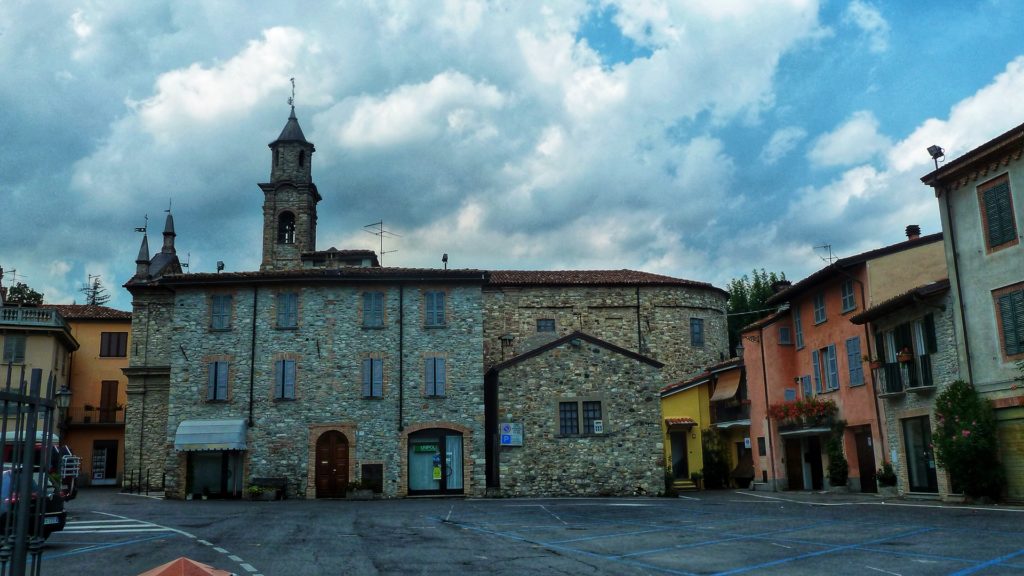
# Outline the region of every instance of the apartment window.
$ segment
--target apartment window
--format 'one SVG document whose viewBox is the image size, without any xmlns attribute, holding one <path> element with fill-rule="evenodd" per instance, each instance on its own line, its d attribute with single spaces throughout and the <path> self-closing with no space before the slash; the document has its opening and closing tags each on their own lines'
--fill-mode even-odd
<svg viewBox="0 0 1024 576">
<path fill-rule="evenodd" d="M 295 400 L 295 394 L 296 364 L 294 360 L 279 360 L 275 362 L 275 381 L 274 398 L 278 400 Z"/>
<path fill-rule="evenodd" d="M 445 396 L 446 384 L 446 359 L 443 357 L 427 357 L 425 360 L 425 367 L 424 371 L 425 377 L 425 395 L 432 397 L 441 397 Z"/>
<path fill-rule="evenodd" d="M 213 295 L 211 298 L 211 330 L 229 330 L 231 327 L 231 317 L 232 295 Z"/>
<path fill-rule="evenodd" d="M 383 385 L 383 360 L 380 358 L 365 358 L 362 362 L 362 396 L 368 398 L 378 398 L 382 397 Z"/>
<path fill-rule="evenodd" d="M 848 279 L 843 282 L 841 286 L 842 306 L 842 312 L 848 312 L 854 310 L 856 307 L 853 284 L 853 281 Z"/>
<path fill-rule="evenodd" d="M 101 332 L 100 357 L 125 357 L 127 354 L 127 346 L 128 332 Z"/>
<path fill-rule="evenodd" d="M 383 327 L 384 296 L 384 292 L 363 292 L 363 327 Z"/>
<path fill-rule="evenodd" d="M 804 346 L 802 323 L 799 308 L 795 307 L 792 310 L 793 313 L 794 329 L 796 348 L 801 350 Z"/>
<path fill-rule="evenodd" d="M 757 437 L 758 452 L 759 456 L 767 456 L 766 448 L 766 444 L 765 437 Z"/>
<path fill-rule="evenodd" d="M 1003 176 L 979 188 L 979 198 L 987 249 L 990 252 L 1008 245 L 1017 243 L 1017 232 L 1014 218 L 1012 198 L 1007 176 Z"/>
<path fill-rule="evenodd" d="M 298 304 L 298 293 L 294 292 L 286 292 L 277 294 L 277 328 L 297 328 Z"/>
<path fill-rule="evenodd" d="M 846 340 L 845 345 L 848 362 L 849 378 L 849 384 L 851 387 L 865 384 L 860 338 L 855 337 Z"/>
<path fill-rule="evenodd" d="M 6 334 L 4 337 L 3 362 L 7 364 L 20 364 L 25 362 L 26 336 L 17 334 Z"/>
<path fill-rule="evenodd" d="M 578 435 L 582 429 L 583 434 L 601 434 L 605 431 L 603 425 L 602 402 L 598 400 L 579 400 L 577 401 L 567 401 L 559 402 L 559 434 L 563 436 Z"/>
<path fill-rule="evenodd" d="M 795 401 L 797 398 L 797 393 L 796 389 L 790 388 L 784 389 L 784 401 L 789 402 Z"/>
<path fill-rule="evenodd" d="M 812 365 L 814 374 L 815 388 L 817 392 L 823 392 L 823 385 L 825 390 L 833 390 L 838 389 L 838 368 L 836 354 L 835 345 L 829 345 L 827 347 L 812 351 Z"/>
<path fill-rule="evenodd" d="M 697 318 L 690 318 L 690 325 L 691 347 L 704 347 L 704 323 L 703 319 Z"/>
<path fill-rule="evenodd" d="M 536 329 L 538 333 L 545 332 L 555 332 L 556 330 L 555 319 L 538 319 L 536 322 Z"/>
<path fill-rule="evenodd" d="M 997 320 L 1001 337 L 1004 355 L 1010 359 L 1024 354 L 1024 284 L 1018 284 L 995 292 Z"/>
<path fill-rule="evenodd" d="M 825 322 L 826 320 L 825 297 L 824 292 L 819 292 L 813 297 L 814 320 L 815 325 Z"/>
<path fill-rule="evenodd" d="M 424 293 L 425 305 L 425 326 L 444 326 L 446 322 L 445 313 L 445 292 L 441 291 L 428 291 Z"/>
<path fill-rule="evenodd" d="M 207 401 L 226 401 L 228 398 L 228 387 L 229 365 L 228 361 L 213 361 L 208 364 L 208 378 Z"/>
<path fill-rule="evenodd" d="M 780 326 L 778 330 L 779 345 L 792 345 L 792 337 L 791 330 L 789 326 Z"/>
</svg>

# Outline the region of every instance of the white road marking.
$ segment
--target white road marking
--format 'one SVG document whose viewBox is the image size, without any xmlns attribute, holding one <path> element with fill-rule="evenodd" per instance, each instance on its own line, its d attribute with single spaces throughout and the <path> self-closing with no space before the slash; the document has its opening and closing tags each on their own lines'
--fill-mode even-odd
<svg viewBox="0 0 1024 576">
<path fill-rule="evenodd" d="M 1003 508 L 995 506 L 959 506 L 939 504 L 930 504 L 886 501 L 872 502 L 814 502 L 795 499 L 764 495 L 745 491 L 735 491 L 736 494 L 776 501 L 813 506 L 898 506 L 916 508 L 927 508 L 953 510 L 968 510 L 998 512 L 1007 512 L 1024 513 L 1024 507 L 1010 508 Z"/>
<path fill-rule="evenodd" d="M 213 549 L 218 552 L 223 554 L 227 554 L 230 553 L 226 550 L 220 547 L 214 547 Z"/>
<path fill-rule="evenodd" d="M 249 564 L 245 563 L 240 563 L 240 566 L 247 571 L 253 573 L 257 572 L 256 568 Z M 258 575 L 256 576 L 260 576 L 262 575 Z"/>
<path fill-rule="evenodd" d="M 698 501 L 700 501 L 700 498 L 687 496 L 681 495 L 677 495 L 678 498 L 683 499 Z"/>
<path fill-rule="evenodd" d="M 542 509 L 549 514 L 559 521 L 564 525 L 568 526 L 568 523 L 563 520 L 557 515 L 552 512 L 542 505 L 541 508 Z"/>
<path fill-rule="evenodd" d="M 870 566 L 864 566 L 867 568 L 875 571 L 880 572 L 891 575 L 892 576 L 903 576 L 899 573 L 893 572 L 877 568 Z"/>
<path fill-rule="evenodd" d="M 237 563 L 242 563 L 243 561 L 241 558 L 235 555 L 229 555 L 228 558 L 233 561 Z"/>
<path fill-rule="evenodd" d="M 200 539 L 197 539 L 197 542 L 204 545 L 208 546 L 212 546 L 212 543 L 208 541 Z"/>
<path fill-rule="evenodd" d="M 780 544 L 776 543 L 771 543 L 775 546 L 784 548 L 789 549 L 793 549 L 793 547 Z"/>
</svg>

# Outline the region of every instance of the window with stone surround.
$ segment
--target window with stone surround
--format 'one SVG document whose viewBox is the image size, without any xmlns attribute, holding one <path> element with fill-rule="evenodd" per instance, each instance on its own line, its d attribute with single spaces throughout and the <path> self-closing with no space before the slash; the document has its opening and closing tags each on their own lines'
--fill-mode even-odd
<svg viewBox="0 0 1024 576">
<path fill-rule="evenodd" d="M 210 329 L 217 331 L 231 329 L 232 304 L 232 296 L 229 294 L 215 294 L 210 297 Z"/>
<path fill-rule="evenodd" d="M 383 359 L 379 357 L 370 357 L 362 359 L 362 396 L 365 398 L 383 398 Z"/>
<path fill-rule="evenodd" d="M 275 361 L 275 379 L 274 396 L 275 400 L 294 400 L 296 397 L 295 387 L 296 379 L 296 361 L 289 359 L 283 359 Z"/>
<path fill-rule="evenodd" d="M 537 319 L 536 324 L 536 330 L 538 333 L 545 332 L 555 332 L 556 328 L 555 319 Z"/>
<path fill-rule="evenodd" d="M 441 327 L 446 325 L 446 293 L 442 291 L 429 290 L 424 292 L 424 325 L 428 327 Z"/>
<path fill-rule="evenodd" d="M 230 367 L 230 363 L 225 360 L 216 360 L 208 363 L 208 382 L 206 400 L 211 402 L 224 401 L 228 400 Z"/>
<path fill-rule="evenodd" d="M 704 320 L 700 318 L 690 318 L 690 329 L 691 347 L 704 347 Z"/>
<path fill-rule="evenodd" d="M 559 436 L 572 436 L 604 434 L 604 423 L 602 405 L 602 401 L 595 399 L 574 399 L 558 401 Z"/>
<path fill-rule="evenodd" d="M 293 291 L 278 292 L 276 301 L 277 308 L 276 312 L 277 328 L 288 329 L 292 329 L 297 327 L 298 310 L 298 293 Z"/>
<path fill-rule="evenodd" d="M 446 394 L 446 358 L 441 356 L 429 356 L 424 359 L 424 392 L 426 397 L 444 397 Z"/>
<path fill-rule="evenodd" d="M 363 327 L 372 328 L 380 328 L 384 326 L 384 292 L 374 291 L 372 292 L 364 292 L 362 296 L 363 304 Z"/>
</svg>

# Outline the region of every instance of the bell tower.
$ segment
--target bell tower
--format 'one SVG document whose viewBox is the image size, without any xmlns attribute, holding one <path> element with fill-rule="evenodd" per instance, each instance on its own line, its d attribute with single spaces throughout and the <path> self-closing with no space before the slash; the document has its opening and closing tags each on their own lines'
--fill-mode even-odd
<svg viewBox="0 0 1024 576">
<path fill-rule="evenodd" d="M 292 104 L 290 115 L 283 130 L 277 139 L 269 144 L 271 152 L 271 167 L 270 182 L 258 184 L 264 194 L 263 215 L 263 251 L 260 271 L 296 269 L 301 267 L 301 256 L 303 252 L 315 251 L 316 242 L 317 203 L 322 199 L 311 177 L 311 167 L 314 145 L 306 140 L 300 127 Z"/>
</svg>

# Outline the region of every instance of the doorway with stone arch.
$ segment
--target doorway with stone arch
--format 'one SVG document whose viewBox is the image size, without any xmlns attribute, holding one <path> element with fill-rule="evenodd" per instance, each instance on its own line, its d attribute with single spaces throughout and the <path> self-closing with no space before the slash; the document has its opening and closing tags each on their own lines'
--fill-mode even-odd
<svg viewBox="0 0 1024 576">
<path fill-rule="evenodd" d="M 335 430 L 328 430 L 319 436 L 316 442 L 315 455 L 315 478 L 316 498 L 341 498 L 345 496 L 349 477 L 349 447 L 348 440 L 342 432 Z"/>
</svg>

